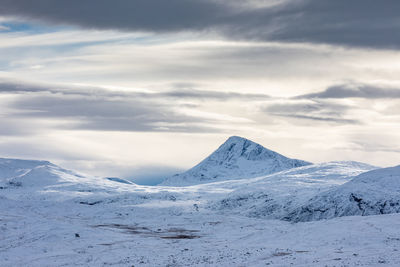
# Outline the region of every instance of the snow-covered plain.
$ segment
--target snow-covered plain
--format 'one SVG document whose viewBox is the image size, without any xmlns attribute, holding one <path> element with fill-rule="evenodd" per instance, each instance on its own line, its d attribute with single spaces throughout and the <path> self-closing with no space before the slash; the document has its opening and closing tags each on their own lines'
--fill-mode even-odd
<svg viewBox="0 0 400 267">
<path fill-rule="evenodd" d="M 240 179 L 203 183 L 193 180 L 194 186 L 141 186 L 122 179 L 93 177 L 66 170 L 45 161 L 28 161 L 0 159 L 0 266 L 237 266 L 400 266 L 400 216 L 398 206 L 400 202 L 400 167 L 381 169 L 362 163 L 352 162 L 334 162 L 310 165 L 306 164 L 272 173 L 268 172 L 258 177 L 245 178 L 246 172 L 251 170 L 242 169 Z"/>
</svg>

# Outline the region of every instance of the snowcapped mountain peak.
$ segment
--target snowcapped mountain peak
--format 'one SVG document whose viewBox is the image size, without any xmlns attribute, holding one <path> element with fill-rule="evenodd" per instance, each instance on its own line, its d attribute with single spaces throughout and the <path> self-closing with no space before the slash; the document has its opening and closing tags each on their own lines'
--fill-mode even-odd
<svg viewBox="0 0 400 267">
<path fill-rule="evenodd" d="M 256 144 L 256 143 L 246 138 L 238 136 L 231 136 L 220 146 L 226 145 L 224 144 L 237 143 L 248 142 Z"/>
<path fill-rule="evenodd" d="M 227 139 L 227 141 L 220 146 L 210 157 L 211 157 L 222 164 L 227 163 L 231 163 L 243 159 L 251 161 L 258 161 L 283 156 L 260 145 L 248 139 L 237 136 L 232 136 Z"/>
<path fill-rule="evenodd" d="M 252 141 L 246 138 L 238 136 L 231 136 L 225 141 L 224 145 L 226 143 L 239 142 L 248 141 L 252 142 Z"/>
<path fill-rule="evenodd" d="M 309 162 L 288 158 L 276 152 L 270 150 L 248 139 L 237 136 L 231 136 L 214 152 L 200 163 L 191 169 L 184 173 L 172 176 L 164 181 L 161 185 L 168 185 L 181 186 L 198 184 L 226 180 L 251 178 L 289 169 L 302 166 L 309 165 Z"/>
</svg>

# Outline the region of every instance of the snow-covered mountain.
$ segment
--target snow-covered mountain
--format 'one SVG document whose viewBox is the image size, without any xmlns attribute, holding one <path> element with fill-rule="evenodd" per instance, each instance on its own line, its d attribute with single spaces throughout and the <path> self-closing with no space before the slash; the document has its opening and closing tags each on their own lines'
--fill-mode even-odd
<svg viewBox="0 0 400 267">
<path fill-rule="evenodd" d="M 75 186 L 75 190 L 83 190 L 91 187 L 94 188 L 108 186 L 117 186 L 121 184 L 132 185 L 133 183 L 120 178 L 102 178 L 83 175 L 73 171 L 62 168 L 48 161 L 15 159 L 5 158 L 0 158 L 0 189 L 13 189 L 40 190 L 54 186 L 62 187 L 71 189 L 71 186 Z"/>
<path fill-rule="evenodd" d="M 312 198 L 305 204 L 288 215 L 286 219 L 293 221 L 305 221 L 327 219 L 337 217 L 358 215 L 362 216 L 395 213 L 400 212 L 400 166 L 395 167 L 374 170 L 361 174 L 350 181 L 342 185 L 325 192 L 319 194 Z"/>
<path fill-rule="evenodd" d="M 178 174 L 168 178 L 160 184 L 170 186 L 185 186 L 212 182 L 225 180 L 240 179 L 246 179 L 265 175 L 293 168 L 309 165 L 312 163 L 295 159 L 291 159 L 273 151 L 267 149 L 261 145 L 244 138 L 236 136 L 232 136 L 214 152 L 196 166 L 181 174 Z"/>
</svg>

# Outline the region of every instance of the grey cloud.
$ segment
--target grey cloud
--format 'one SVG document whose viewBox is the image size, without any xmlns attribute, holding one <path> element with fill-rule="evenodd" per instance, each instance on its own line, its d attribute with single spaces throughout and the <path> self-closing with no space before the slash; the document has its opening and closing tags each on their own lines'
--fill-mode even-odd
<svg viewBox="0 0 400 267">
<path fill-rule="evenodd" d="M 339 118 L 330 117 L 312 116 L 305 115 L 291 114 L 282 114 L 276 113 L 272 115 L 299 119 L 303 119 L 316 121 L 327 122 L 332 122 L 340 124 L 359 124 L 360 122 L 356 120 Z"/>
<path fill-rule="evenodd" d="M 23 84 L 0 81 L 0 92 L 3 93 L 13 93 L 30 92 L 34 92 L 47 91 L 49 90 L 43 87 L 33 85 L 27 86 Z"/>
<path fill-rule="evenodd" d="M 7 118 L 3 117 L 0 117 L 0 136 L 30 136 L 34 134 L 39 132 L 38 127 L 39 123 L 35 123 L 31 121 L 27 121 L 23 119 L 11 118 L 8 115 Z"/>
<path fill-rule="evenodd" d="M 56 85 L 50 86 L 17 82 L 0 80 L 0 93 L 22 94 L 31 93 L 49 93 L 54 94 L 77 95 L 87 95 L 85 96 L 94 95 L 98 95 L 103 94 L 106 92 L 104 89 L 92 87 L 86 87 L 85 90 L 79 90 L 79 88 L 70 88 L 58 86 Z M 109 96 L 113 93 L 109 92 L 108 94 Z"/>
<path fill-rule="evenodd" d="M 346 106 L 333 103 L 313 101 L 309 103 L 301 103 L 290 101 L 286 103 L 282 104 L 273 104 L 265 106 L 262 110 L 268 114 L 275 116 L 291 118 L 317 121 L 326 122 L 332 122 L 340 124 L 350 124 L 361 123 L 354 119 L 350 119 L 344 118 L 346 112 L 349 108 Z"/>
<path fill-rule="evenodd" d="M 113 90 L 113 91 L 102 88 L 94 87 L 73 87 L 47 86 L 29 84 L 4 81 L 0 81 L 0 93 L 26 94 L 27 93 L 44 93 L 69 95 L 92 96 L 110 98 L 114 97 L 116 98 L 120 97 L 124 98 L 161 99 L 169 98 L 180 99 L 217 100 L 223 101 L 230 99 L 255 100 L 265 100 L 271 97 L 265 94 L 251 94 L 231 92 L 212 91 L 208 90 L 192 89 L 192 87 L 197 87 L 193 84 L 183 84 L 178 86 L 175 84 L 170 85 L 174 89 L 166 91 L 152 93 L 120 91 Z"/>
<path fill-rule="evenodd" d="M 183 90 L 177 90 L 156 94 L 159 96 L 164 97 L 183 98 L 206 99 L 226 100 L 231 99 L 254 100 L 262 100 L 269 99 L 270 96 L 263 94 L 245 94 L 233 92 L 206 91 L 201 90 L 189 89 L 185 89 Z"/>
<path fill-rule="evenodd" d="M 289 103 L 291 102 L 284 104 L 274 104 L 269 106 L 265 108 L 266 111 L 275 113 L 278 112 L 290 113 L 293 112 L 304 112 L 302 113 L 309 112 L 318 112 L 326 108 L 326 105 L 324 105 L 320 103 L 315 102 L 309 103 Z M 328 106 L 331 108 L 331 105 Z"/>
<path fill-rule="evenodd" d="M 184 101 L 180 104 L 173 100 L 183 100 L 187 99 L 200 101 L 207 100 L 223 101 L 236 98 L 244 100 L 265 100 L 270 96 L 259 94 L 243 94 L 232 92 L 207 91 L 182 87 L 170 91 L 150 93 L 122 91 L 111 91 L 106 89 L 93 87 L 75 87 L 71 88 L 47 85 L 36 85 L 6 81 L 0 81 L 0 93 L 18 95 L 2 104 L 7 116 L 7 125 L 5 119 L 0 120 L 5 127 L 0 131 L 0 135 L 21 135 L 32 134 L 48 127 L 55 127 L 63 129 L 83 129 L 109 131 L 190 132 L 219 132 L 220 130 L 213 126 L 218 121 L 211 119 L 186 115 L 178 111 L 180 107 L 185 108 L 198 108 L 193 102 L 188 104 Z M 51 124 L 42 124 L 38 122 L 47 120 L 63 122 L 55 126 Z M 21 121 L 26 123 L 16 123 Z"/>
<path fill-rule="evenodd" d="M 376 151 L 385 152 L 400 153 L 400 147 L 398 146 L 389 146 L 377 143 L 369 142 L 356 141 L 352 141 L 353 146 L 350 148 L 353 150 L 359 150 L 371 152 L 378 152 Z"/>
<path fill-rule="evenodd" d="M 7 99 L 2 105 L 3 113 L 7 114 L 6 118 L 0 118 L 2 125 L 1 135 L 23 135 L 36 133 L 49 127 L 55 127 L 63 129 L 82 129 L 112 131 L 155 131 L 188 132 L 218 132 L 216 128 L 203 125 L 210 121 L 197 117 L 187 116 L 176 111 L 177 104 L 162 100 L 160 95 L 152 97 L 152 94 L 114 92 L 99 88 L 76 88 L 72 89 L 48 86 L 26 84 L 22 83 L 2 82 L 0 86 L 0 93 L 17 94 L 16 98 Z M 41 123 L 47 120 L 61 122 L 57 125 Z"/>
<path fill-rule="evenodd" d="M 388 88 L 382 86 L 378 86 L 363 84 L 345 84 L 339 85 L 332 86 L 323 91 L 315 93 L 302 95 L 295 98 L 322 98 L 330 99 L 329 98 L 335 99 L 346 98 L 360 98 L 371 99 L 396 98 L 400 98 L 400 89 Z"/>
<path fill-rule="evenodd" d="M 264 108 L 265 111 L 275 113 L 294 113 L 298 112 L 303 113 L 321 113 L 325 115 L 340 115 L 344 113 L 348 108 L 347 106 L 331 103 L 319 101 L 312 101 L 308 103 L 290 102 L 290 101 L 284 104 L 273 104 L 268 106 Z"/>
<path fill-rule="evenodd" d="M 193 0 L 117 0 L 113 1 L 101 0 L 62 0 L 58 1 L 48 0 L 39 0 L 35 1 L 27 0 L 0 0 L 0 15 L 15 15 L 48 22 L 69 24 L 98 29 L 116 29 L 134 31 L 167 32 L 188 31 L 209 31 L 217 32 L 229 38 L 241 39 L 320 43 L 379 48 L 399 48 L 400 37 L 397 33 L 400 28 L 400 18 L 398 14 L 400 7 L 400 2 L 396 0 L 377 1 L 373 0 L 355 0 L 351 1 L 339 0 L 289 0 L 271 7 L 254 7 L 237 5 L 231 1 Z"/>
<path fill-rule="evenodd" d="M 65 23 L 82 26 L 89 28 L 130 30 L 141 31 L 178 31 L 188 29 L 193 29 L 200 30 L 212 24 L 216 24 L 225 11 L 228 6 L 220 2 L 205 0 L 200 1 L 192 0 L 116 0 L 112 1 L 106 0 L 62 0 L 58 1 L 46 0 L 39 0 L 35 1 L 25 0 L 0 0 L 0 14 L 5 15 L 16 15 L 28 18 L 37 19 L 55 23 Z"/>
<path fill-rule="evenodd" d="M 165 104 L 150 100 L 146 102 L 139 100 L 130 99 L 124 100 L 117 100 L 92 97 L 56 95 L 43 96 L 39 95 L 24 95 L 8 104 L 14 109 L 19 110 L 18 114 L 13 114 L 14 118 L 49 119 L 62 120 L 70 122 L 59 127 L 66 129 L 82 129 L 112 131 L 154 131 L 187 132 L 217 132 L 215 128 L 197 125 L 209 122 L 207 120 L 184 115 L 173 110 L 174 106 Z"/>
<path fill-rule="evenodd" d="M 384 2 L 372 0 L 354 0 L 350 1 L 340 0 L 336 1 L 326 0 L 309 0 L 297 5 L 291 4 L 281 11 L 278 11 L 278 15 L 279 21 L 284 25 L 272 34 L 272 38 L 277 40 L 290 41 L 311 42 L 368 47 L 372 47 L 399 48 L 400 36 L 396 34 L 400 27 L 400 19 L 398 15 L 400 8 L 400 2 L 395 0 L 384 1 Z"/>
</svg>

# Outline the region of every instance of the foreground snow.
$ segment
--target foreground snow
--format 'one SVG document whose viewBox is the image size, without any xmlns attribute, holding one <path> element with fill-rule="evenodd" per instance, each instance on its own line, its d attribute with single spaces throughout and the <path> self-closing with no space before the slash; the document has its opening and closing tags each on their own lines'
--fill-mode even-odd
<svg viewBox="0 0 400 267">
<path fill-rule="evenodd" d="M 0 244 L 1 258 L 1 266 L 70 266 L 74 265 L 93 266 L 239 266 L 334 266 L 400 266 L 400 218 L 399 214 L 362 217 L 346 217 L 325 221 L 292 224 L 285 221 L 256 219 L 234 215 L 221 215 L 189 208 L 181 203 L 169 203 L 168 207 L 144 206 L 132 204 L 126 201 L 94 205 L 85 205 L 68 202 L 33 202 L 7 201 L 3 199 L 1 209 L 1 226 L 2 235 Z"/>
</svg>

